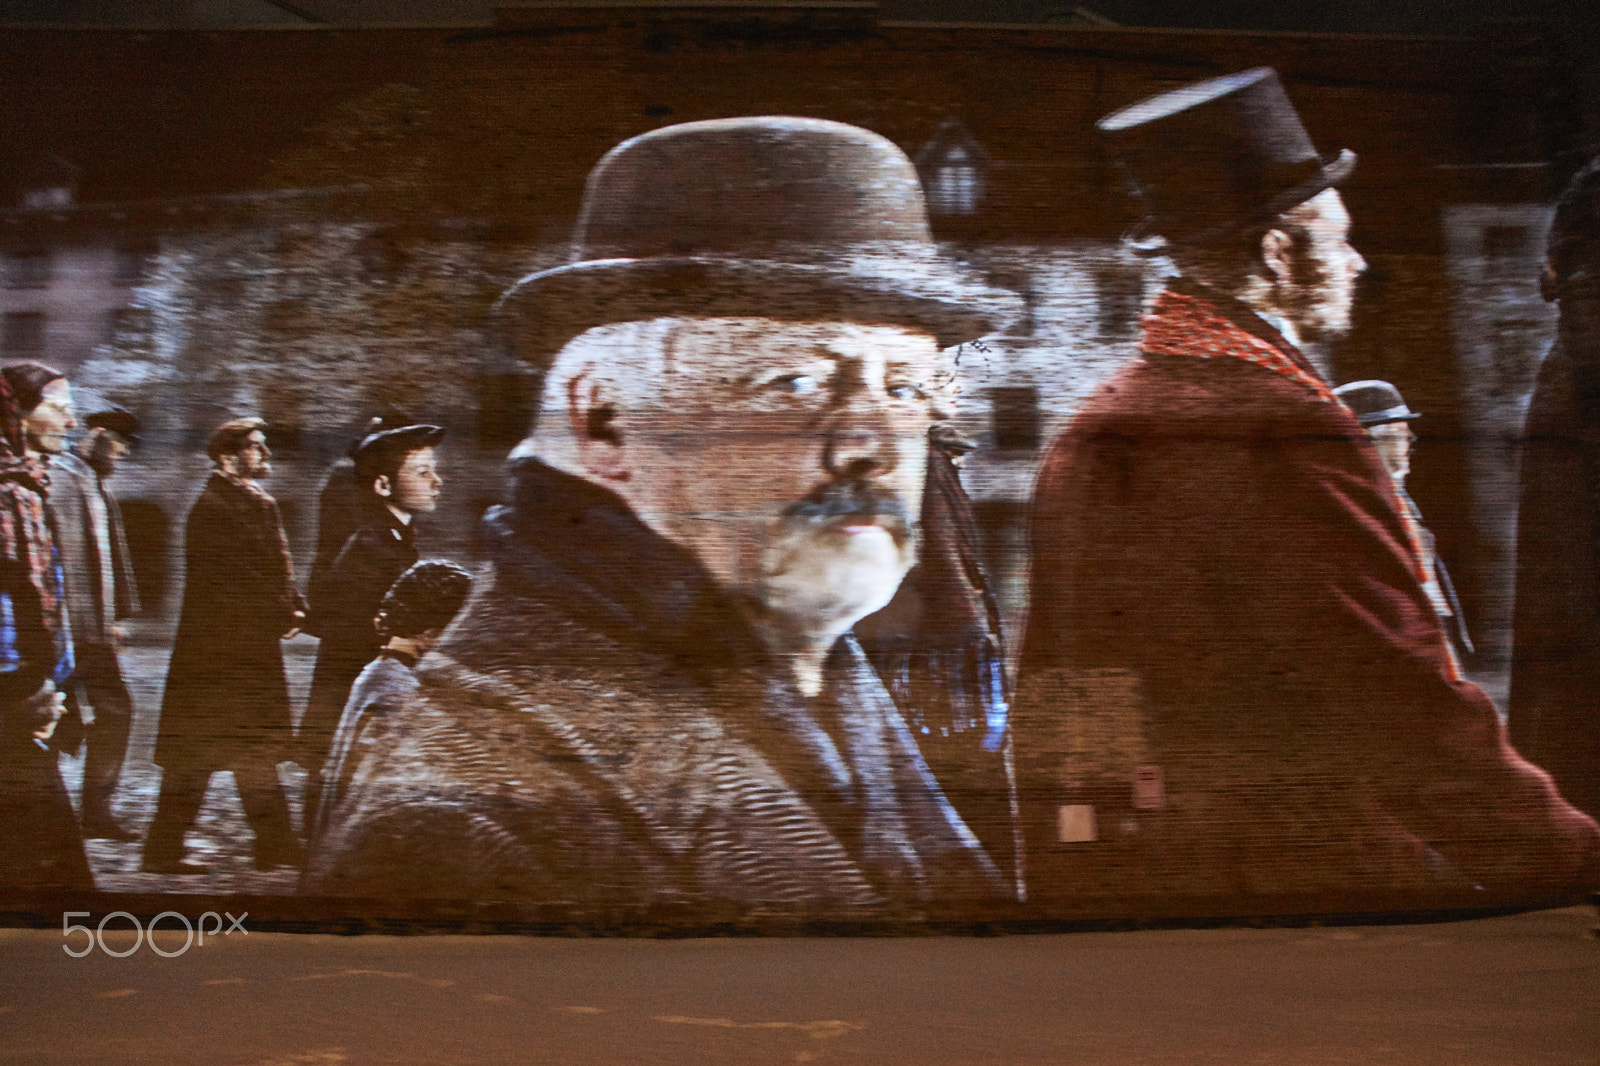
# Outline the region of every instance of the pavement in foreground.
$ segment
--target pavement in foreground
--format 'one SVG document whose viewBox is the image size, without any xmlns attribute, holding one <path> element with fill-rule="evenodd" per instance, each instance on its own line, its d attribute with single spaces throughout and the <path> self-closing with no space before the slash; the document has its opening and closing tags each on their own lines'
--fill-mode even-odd
<svg viewBox="0 0 1600 1066">
<path fill-rule="evenodd" d="M 176 919 L 166 919 L 153 947 L 118 918 L 83 958 L 83 934 L 0 928 L 0 1062 L 313 1066 L 356 1064 L 616 1063 L 1109 1064 L 1600 1064 L 1600 942 L 1593 908 L 1572 908 L 1441 924 L 1283 929 L 1167 930 L 987 938 L 622 940 L 501 937 L 353 937 L 235 932 L 188 946 Z"/>
</svg>

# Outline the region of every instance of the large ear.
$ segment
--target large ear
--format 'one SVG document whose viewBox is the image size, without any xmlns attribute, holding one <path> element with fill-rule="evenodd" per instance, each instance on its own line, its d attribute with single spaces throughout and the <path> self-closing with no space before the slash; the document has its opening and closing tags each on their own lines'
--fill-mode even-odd
<svg viewBox="0 0 1600 1066">
<path fill-rule="evenodd" d="M 1295 269 L 1296 246 L 1293 236 L 1281 229 L 1273 228 L 1268 230 L 1262 235 L 1260 246 L 1261 259 L 1267 270 L 1269 278 L 1278 286 L 1285 286 L 1293 283 L 1296 276 Z"/>
<path fill-rule="evenodd" d="M 625 481 L 631 476 L 625 414 L 618 391 L 610 381 L 595 375 L 591 369 L 586 369 L 570 379 L 567 385 L 567 413 L 573 437 L 577 442 L 580 461 L 587 475 L 597 481 Z"/>
<path fill-rule="evenodd" d="M 388 499 L 393 493 L 393 488 L 390 479 L 387 475 L 379 475 L 373 479 L 372 488 L 374 493 L 381 498 Z"/>
</svg>

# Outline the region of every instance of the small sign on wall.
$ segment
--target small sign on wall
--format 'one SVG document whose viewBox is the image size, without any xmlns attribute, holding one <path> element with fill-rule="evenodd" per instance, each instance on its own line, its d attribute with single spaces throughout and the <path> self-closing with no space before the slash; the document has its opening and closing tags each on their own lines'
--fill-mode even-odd
<svg viewBox="0 0 1600 1066">
<path fill-rule="evenodd" d="M 1065 843 L 1091 842 L 1097 840 L 1095 809 L 1093 805 L 1061 805 L 1058 810 L 1058 842 Z"/>
<path fill-rule="evenodd" d="M 1165 808 L 1164 776 L 1161 767 L 1157 765 L 1142 765 L 1135 768 L 1133 779 L 1133 807 L 1138 810 L 1155 810 Z"/>
</svg>

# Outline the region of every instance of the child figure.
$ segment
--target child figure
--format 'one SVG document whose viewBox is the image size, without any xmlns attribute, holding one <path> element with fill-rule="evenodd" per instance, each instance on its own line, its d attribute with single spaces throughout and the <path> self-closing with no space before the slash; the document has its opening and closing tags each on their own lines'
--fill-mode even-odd
<svg viewBox="0 0 1600 1066">
<path fill-rule="evenodd" d="M 472 577 L 464 568 L 446 561 L 426 560 L 414 564 L 397 578 L 382 600 L 374 623 L 384 643 L 377 657 L 364 667 L 354 684 L 336 730 L 334 740 L 323 770 L 323 794 L 313 825 L 305 827 L 314 849 L 360 761 L 364 741 L 387 710 L 404 705 L 420 687 L 413 671 L 420 659 L 433 647 L 463 605 L 472 587 Z"/>
</svg>

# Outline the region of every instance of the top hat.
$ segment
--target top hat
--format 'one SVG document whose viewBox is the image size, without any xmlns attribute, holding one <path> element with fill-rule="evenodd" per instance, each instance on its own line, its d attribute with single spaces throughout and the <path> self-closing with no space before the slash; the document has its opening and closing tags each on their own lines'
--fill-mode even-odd
<svg viewBox="0 0 1600 1066">
<path fill-rule="evenodd" d="M 1384 424 L 1414 420 L 1421 417 L 1420 413 L 1411 410 L 1396 387 L 1387 381 L 1372 379 L 1348 383 L 1335 388 L 1333 392 L 1356 416 L 1361 426 L 1369 428 Z"/>
<path fill-rule="evenodd" d="M 139 443 L 141 422 L 133 413 L 117 405 L 113 405 L 106 408 L 95 411 L 87 416 L 84 423 L 87 429 L 103 428 L 120 436 L 130 445 Z"/>
<path fill-rule="evenodd" d="M 1353 171 L 1357 156 L 1346 148 L 1331 156 L 1319 155 L 1272 67 L 1260 67 L 1153 96 L 1103 117 L 1095 126 L 1109 137 L 1136 193 L 1150 212 L 1142 228 L 1175 243 L 1204 244 L 1264 222 L 1344 180 Z"/>
<path fill-rule="evenodd" d="M 595 325 L 668 316 L 758 316 L 792 320 L 832 320 L 901 325 L 927 331 L 945 348 L 992 332 L 1009 316 L 1017 297 L 965 275 L 938 253 L 932 240 L 917 171 L 901 150 L 879 134 L 842 123 L 795 117 L 751 117 L 677 124 L 633 138 L 610 150 L 589 175 L 567 265 L 526 276 L 502 297 L 493 313 L 521 356 L 543 367 L 568 340 Z"/>
<path fill-rule="evenodd" d="M 435 446 L 442 440 L 446 432 L 442 427 L 426 424 L 418 424 L 369 433 L 351 452 L 358 478 L 376 477 L 384 463 L 394 456 Z"/>
</svg>

